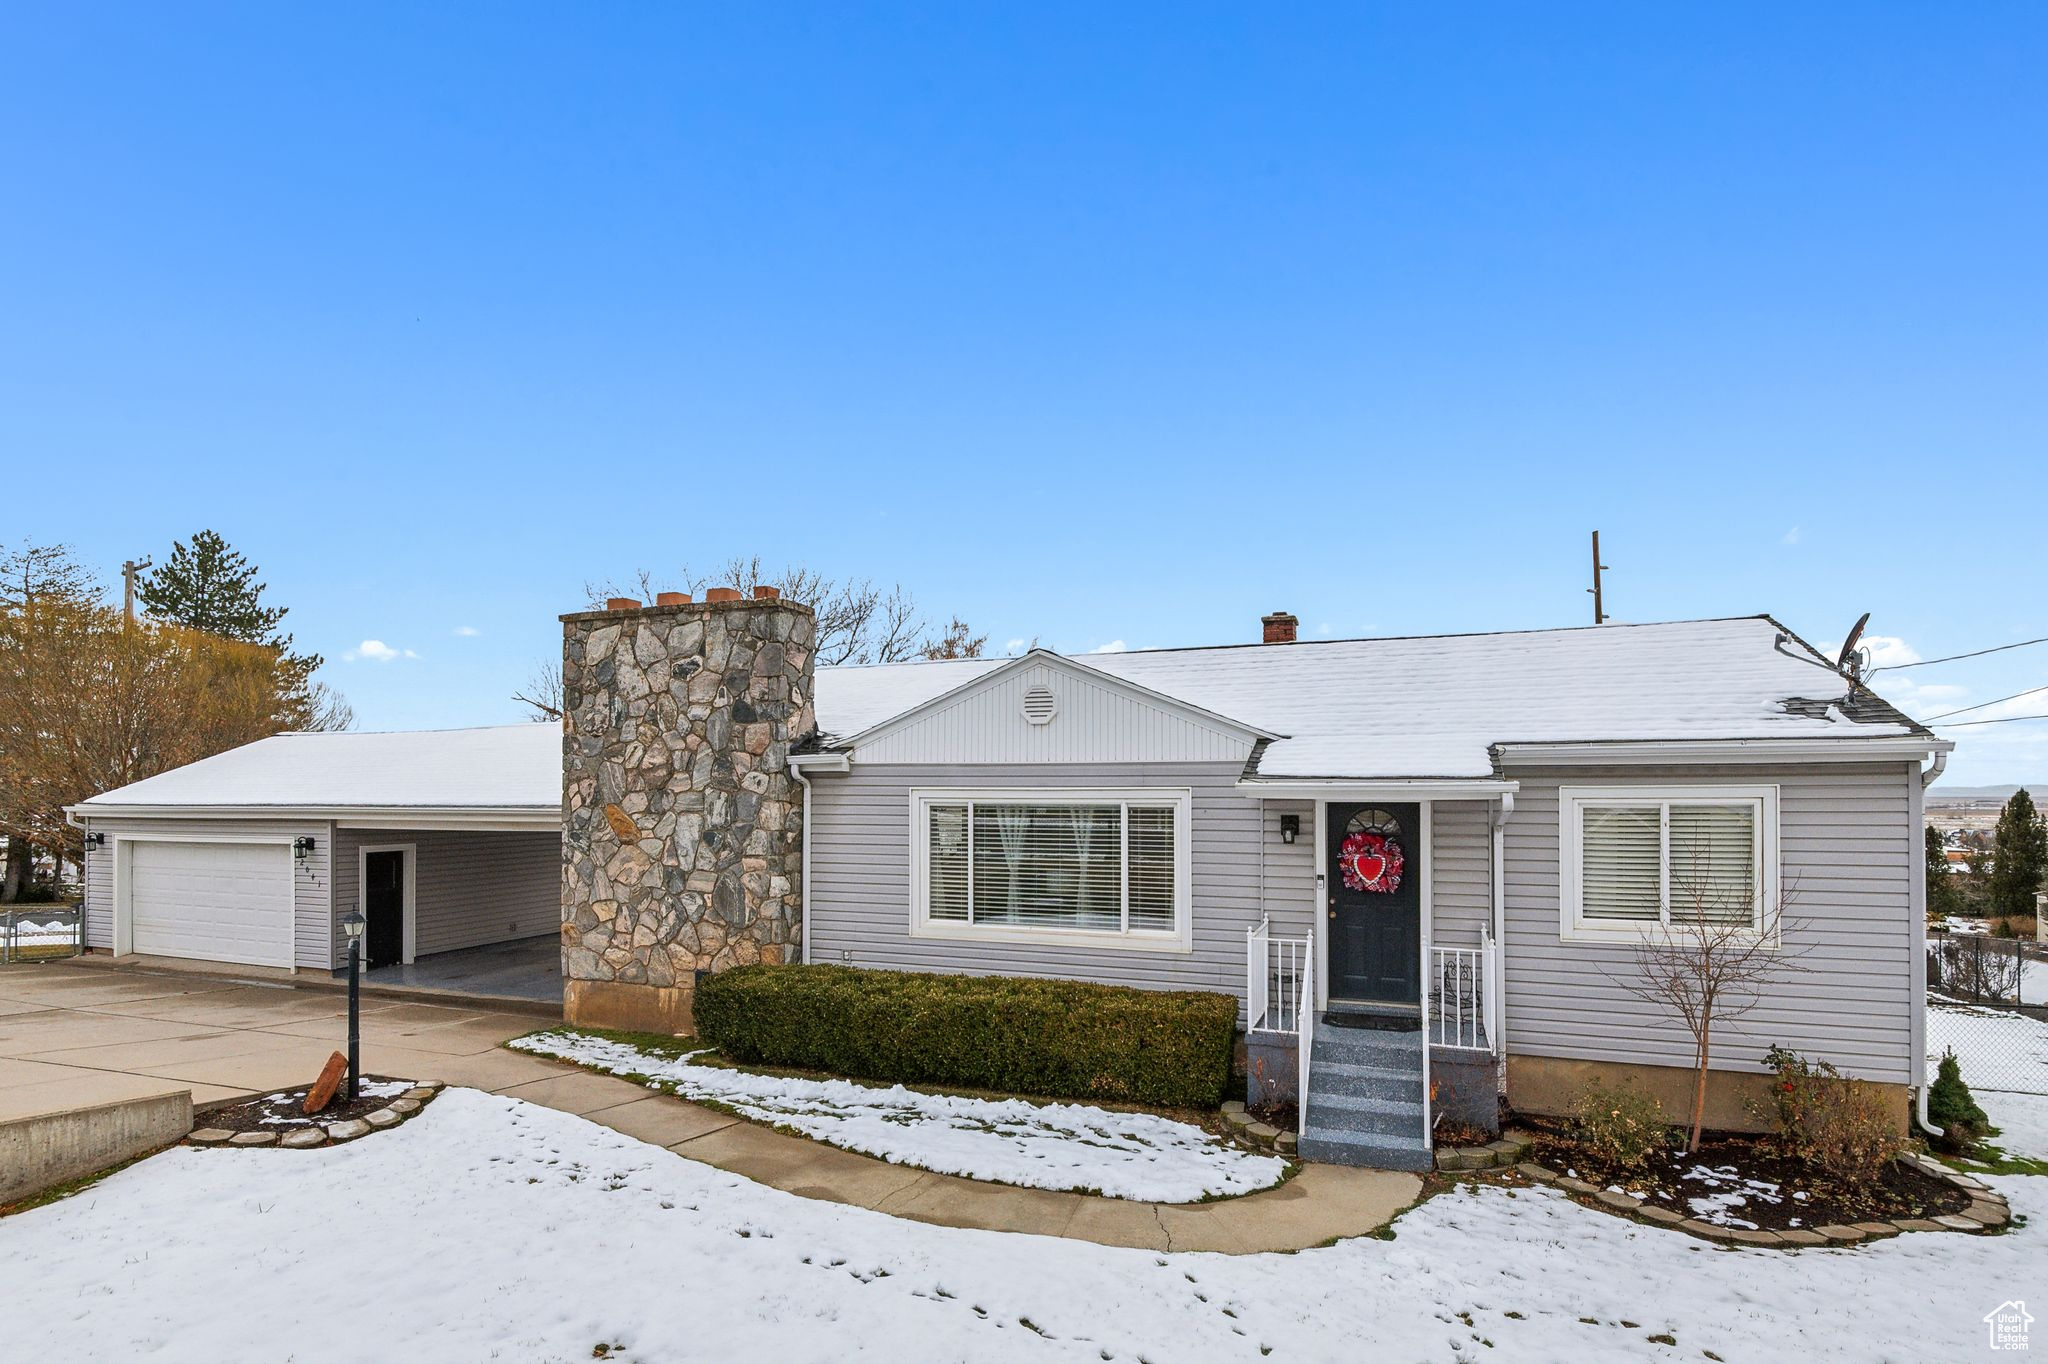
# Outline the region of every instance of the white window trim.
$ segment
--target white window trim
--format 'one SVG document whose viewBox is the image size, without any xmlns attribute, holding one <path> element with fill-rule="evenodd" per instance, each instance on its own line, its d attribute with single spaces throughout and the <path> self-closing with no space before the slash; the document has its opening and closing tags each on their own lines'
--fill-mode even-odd
<svg viewBox="0 0 2048 1364">
<path fill-rule="evenodd" d="M 1663 917 L 1658 922 L 1588 921 L 1583 916 L 1581 874 L 1583 811 L 1586 807 L 1629 803 L 1700 804 L 1750 802 L 1757 808 L 1758 849 L 1757 912 L 1768 944 L 1775 947 L 1780 940 L 1779 789 L 1775 784 L 1741 785 L 1660 784 L 1559 787 L 1560 909 L 1560 940 L 1570 942 L 1633 944 L 1686 930 L 1685 924 L 1669 924 L 1669 869 L 1660 855 L 1664 889 Z"/>
<path fill-rule="evenodd" d="M 1192 792 L 1187 788 L 914 788 L 909 794 L 911 877 L 908 932 L 912 939 L 1086 947 L 1117 951 L 1186 953 L 1192 950 L 1191 831 Z M 934 921 L 929 916 L 929 809 L 932 805 L 969 803 L 1082 805 L 1124 803 L 1171 807 L 1174 811 L 1174 930 L 1170 932 L 1041 928 Z"/>
</svg>

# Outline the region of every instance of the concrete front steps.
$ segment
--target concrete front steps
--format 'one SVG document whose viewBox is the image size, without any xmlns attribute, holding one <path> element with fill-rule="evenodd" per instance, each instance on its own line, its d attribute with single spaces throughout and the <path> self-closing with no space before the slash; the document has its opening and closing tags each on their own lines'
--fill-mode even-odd
<svg viewBox="0 0 2048 1364">
<path fill-rule="evenodd" d="M 1335 1027 L 1317 1018 L 1314 1031 L 1306 1122 L 1300 1135 L 1299 1152 L 1304 1159 L 1342 1165 L 1425 1172 L 1433 1167 L 1433 1155 L 1425 1138 L 1423 1108 L 1423 1033 L 1419 1030 L 1405 1032 Z"/>
</svg>

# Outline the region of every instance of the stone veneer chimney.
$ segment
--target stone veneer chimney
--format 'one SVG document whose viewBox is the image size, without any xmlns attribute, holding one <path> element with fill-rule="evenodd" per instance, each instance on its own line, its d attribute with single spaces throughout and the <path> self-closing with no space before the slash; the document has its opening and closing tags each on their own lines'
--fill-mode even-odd
<svg viewBox="0 0 2048 1364">
<path fill-rule="evenodd" d="M 565 1019 L 571 1023 L 663 1032 L 690 1032 L 696 974 L 741 964 L 786 962 L 800 952 L 802 802 L 786 760 L 793 744 L 813 731 L 814 618 L 811 609 L 758 589 L 751 601 L 728 589 L 712 589 L 701 604 L 667 593 L 652 607 L 617 598 L 604 610 L 564 615 L 563 693 L 564 697 L 562 944 Z"/>
</svg>

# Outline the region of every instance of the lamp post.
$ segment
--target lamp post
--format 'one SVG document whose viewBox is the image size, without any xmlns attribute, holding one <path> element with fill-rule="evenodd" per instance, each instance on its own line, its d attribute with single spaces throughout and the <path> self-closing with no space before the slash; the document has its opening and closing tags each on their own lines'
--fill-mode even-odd
<svg viewBox="0 0 2048 1364">
<path fill-rule="evenodd" d="M 340 924 L 347 939 L 349 976 L 348 999 L 348 1070 L 347 1099 L 352 1103 L 357 1099 L 359 1082 L 359 986 L 362 940 L 366 924 L 365 916 L 358 910 L 352 910 L 341 917 Z"/>
</svg>

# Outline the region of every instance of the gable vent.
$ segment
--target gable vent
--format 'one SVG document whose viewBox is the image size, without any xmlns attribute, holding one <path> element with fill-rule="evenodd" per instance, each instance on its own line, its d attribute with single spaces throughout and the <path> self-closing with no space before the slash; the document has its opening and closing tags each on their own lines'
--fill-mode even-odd
<svg viewBox="0 0 2048 1364">
<path fill-rule="evenodd" d="M 1057 701 L 1052 689 L 1042 684 L 1034 684 L 1026 689 L 1023 699 L 1023 714 L 1028 723 L 1042 725 L 1050 722 L 1056 714 Z"/>
</svg>

